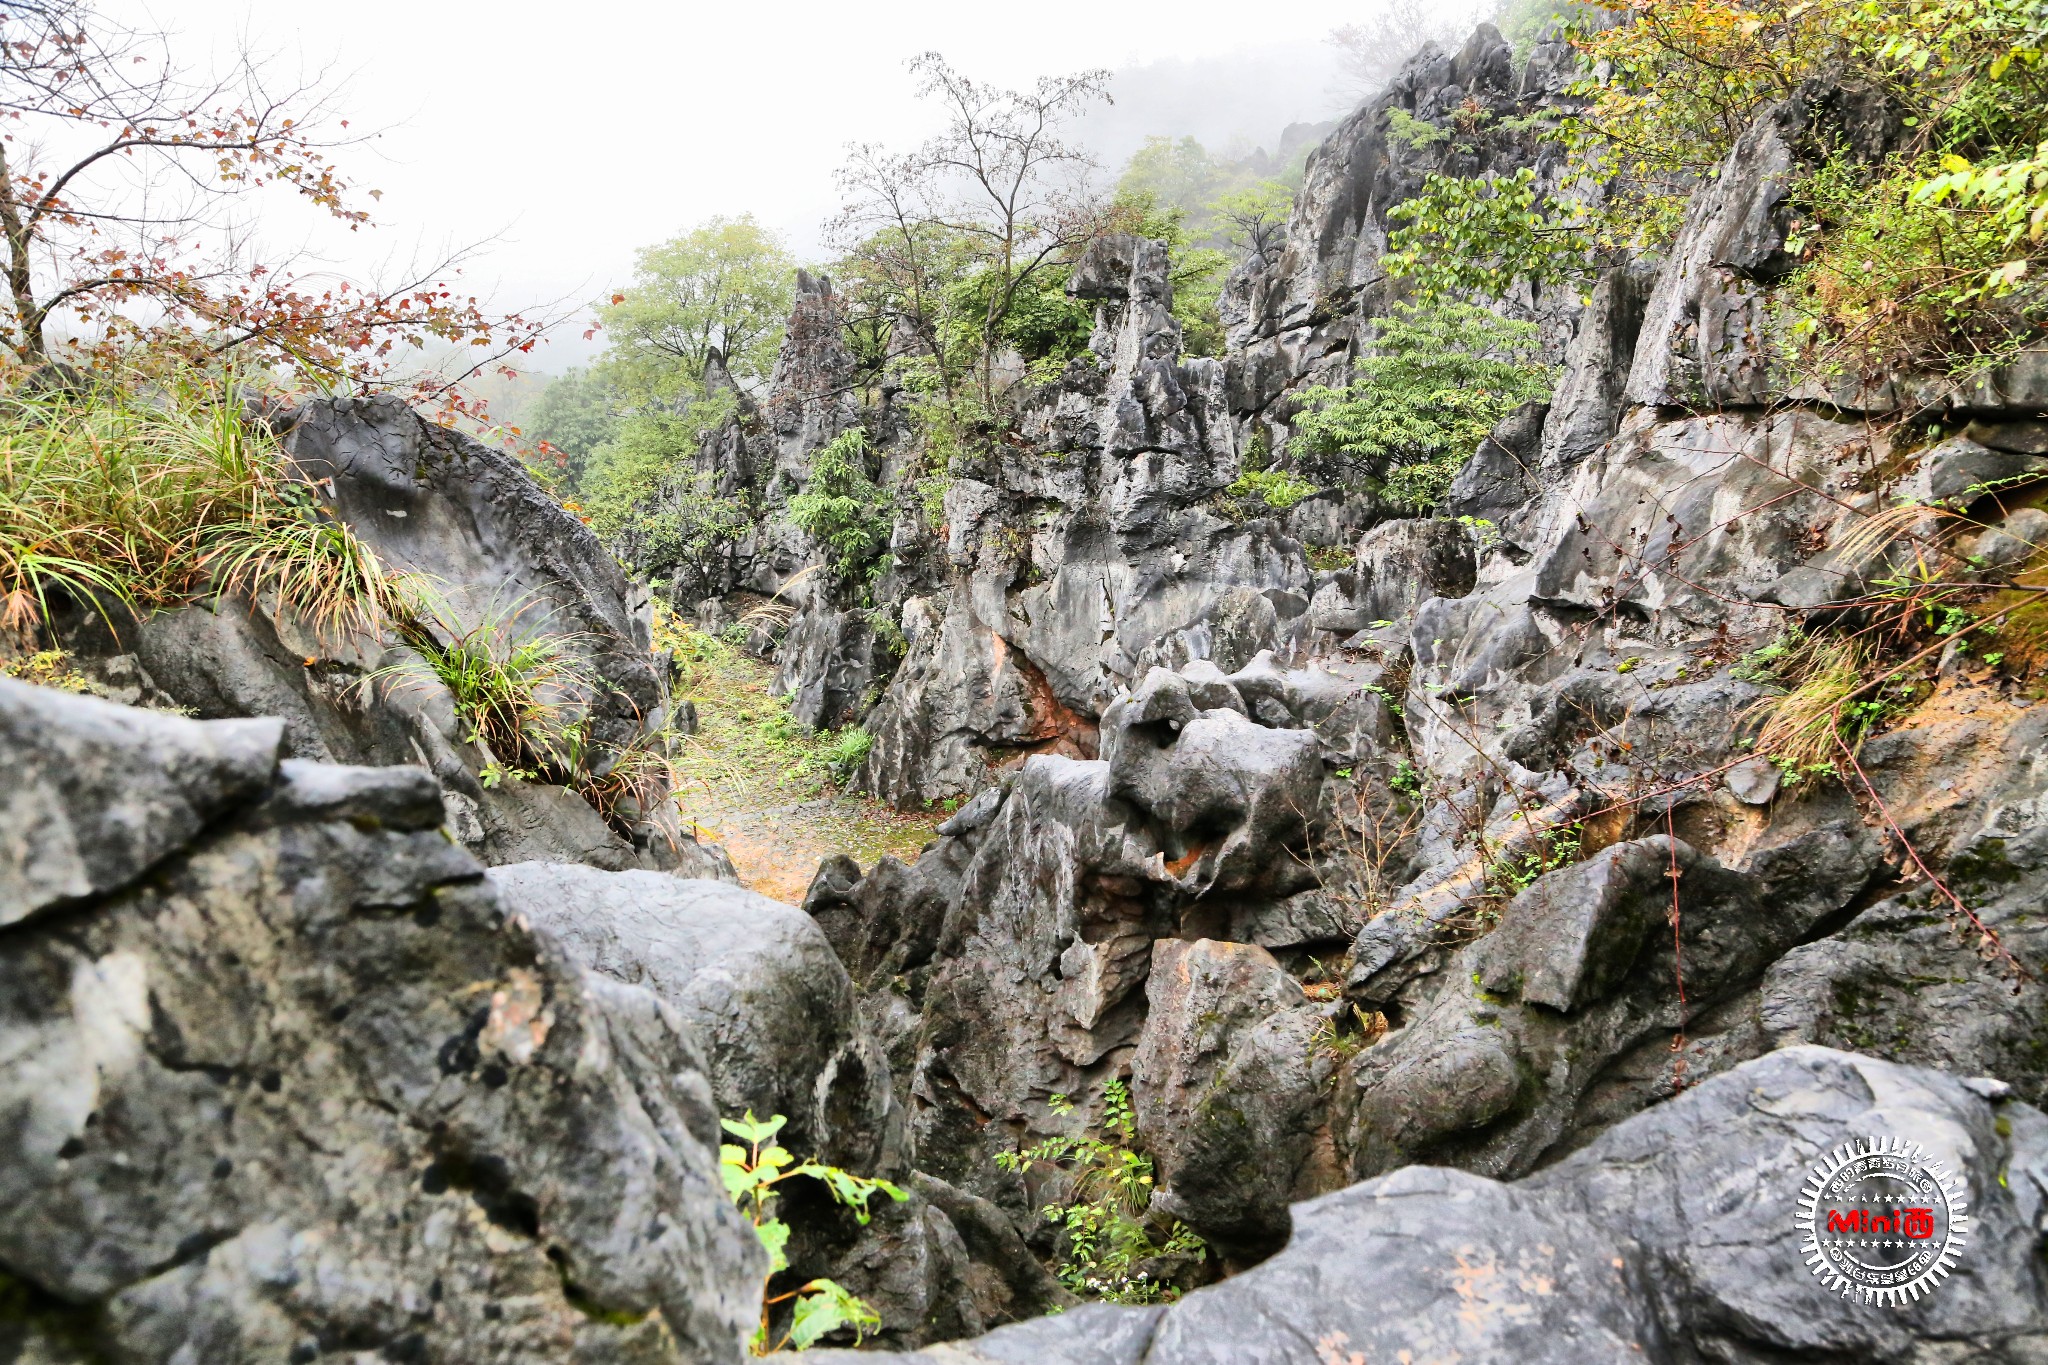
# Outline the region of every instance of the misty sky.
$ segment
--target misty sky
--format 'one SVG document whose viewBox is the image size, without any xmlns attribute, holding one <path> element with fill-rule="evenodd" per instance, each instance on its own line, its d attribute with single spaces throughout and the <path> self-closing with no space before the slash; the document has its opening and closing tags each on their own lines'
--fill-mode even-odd
<svg viewBox="0 0 2048 1365">
<path fill-rule="evenodd" d="M 229 55 L 243 37 L 287 68 L 333 66 L 356 124 L 386 131 L 345 163 L 360 181 L 382 188 L 377 233 L 320 245 L 324 254 L 358 275 L 451 244 L 496 238 L 467 274 L 471 285 L 511 308 L 555 298 L 588 299 L 627 277 L 633 251 L 712 215 L 751 211 L 808 257 L 822 253 L 817 227 L 834 206 L 831 175 L 851 139 L 907 145 L 931 129 L 932 115 L 913 98 L 904 60 L 934 48 L 971 76 L 1011 84 L 1096 65 L 1127 71 L 1122 104 L 1093 127 L 1105 160 L 1119 160 L 1147 132 L 1193 133 L 1211 144 L 1273 145 L 1284 123 L 1340 113 L 1335 70 L 1321 36 L 1372 2 L 1246 5 L 1240 0 L 1183 0 L 1170 6 L 1105 0 L 1035 0 L 1022 6 L 887 0 L 876 3 L 635 3 L 630 0 L 499 1 L 355 0 L 347 4 L 253 4 L 248 0 L 101 0 L 107 14 L 179 32 L 188 61 Z M 572 328 L 536 364 L 552 370 L 585 358 Z"/>
</svg>

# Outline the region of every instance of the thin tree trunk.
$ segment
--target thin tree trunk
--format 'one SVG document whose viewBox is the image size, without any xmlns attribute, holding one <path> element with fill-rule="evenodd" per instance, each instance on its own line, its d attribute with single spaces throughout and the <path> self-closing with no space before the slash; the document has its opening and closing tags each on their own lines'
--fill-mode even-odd
<svg viewBox="0 0 2048 1365">
<path fill-rule="evenodd" d="M 18 337 L 13 346 L 24 360 L 46 360 L 43 311 L 34 298 L 31 271 L 30 239 L 15 199 L 10 167 L 7 162 L 4 142 L 0 142 L 0 230 L 4 230 L 8 247 L 7 275 L 9 288 L 17 317 Z"/>
</svg>

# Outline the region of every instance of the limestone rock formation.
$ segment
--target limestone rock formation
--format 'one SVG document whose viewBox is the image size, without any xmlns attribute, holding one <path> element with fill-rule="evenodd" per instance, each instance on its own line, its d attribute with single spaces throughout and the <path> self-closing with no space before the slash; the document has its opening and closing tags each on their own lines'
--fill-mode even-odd
<svg viewBox="0 0 2048 1365">
<path fill-rule="evenodd" d="M 343 767 L 289 759 L 278 720 L 193 722 L 0 680 L 0 766 L 30 775 L 9 810 L 38 841 L 6 847 L 0 961 L 0 1259 L 0 1359 L 267 1362 L 354 1355 L 427 1361 L 738 1361 L 756 1309 L 762 1250 L 720 1186 L 717 1110 L 694 1028 L 652 992 L 583 968 L 560 942 L 507 910 L 474 859 L 442 834 L 442 795 L 424 769 Z"/>
<path fill-rule="evenodd" d="M 425 765 L 437 776 L 463 843 L 489 863 L 541 858 L 614 867 L 680 868 L 691 875 L 732 877 L 721 851 L 700 846 L 655 804 L 647 810 L 630 798 L 615 805 L 608 820 L 572 791 L 535 782 L 484 785 L 477 776 L 489 758 L 459 717 L 450 691 L 396 637 L 368 638 L 310 626 L 263 602 L 225 599 L 130 619 L 76 610 L 59 630 L 63 644 L 111 696 L 186 710 L 206 718 L 276 716 L 284 721 L 287 751 L 296 758 L 333 762 Z M 270 418 L 315 497 L 376 553 L 388 573 L 419 576 L 438 600 L 449 630 L 470 633 L 490 622 L 508 644 L 553 636 L 591 680 L 587 728 L 594 753 L 615 753 L 660 730 L 668 722 L 667 680 L 651 654 L 645 590 L 631 584 L 585 525 L 545 494 L 514 458 L 422 417 L 394 398 L 320 399 Z"/>
<path fill-rule="evenodd" d="M 1033 1198 L 993 1157 L 1094 1121 L 1109 1081 L 1128 1080 L 1159 1179 L 1153 1213 L 1182 1218 L 1238 1268 L 1284 1243 L 1293 1202 L 1421 1161 L 1509 1179 L 1545 1169 L 1634 1114 L 1775 1048 L 1812 1042 L 2009 1081 L 2029 1103 L 2047 1102 L 2039 972 L 2040 931 L 2024 907 L 2048 892 L 2038 855 L 2048 754 L 2034 701 L 1952 649 L 1928 695 L 1829 775 L 1785 774 L 1743 748 L 1768 679 L 1743 661 L 1795 623 L 1818 627 L 1867 584 L 1911 563 L 1907 544 L 1856 546 L 1855 527 L 1900 498 L 1970 505 L 1985 520 L 1970 549 L 1985 566 L 2028 562 L 2047 447 L 2033 357 L 1964 390 L 1895 376 L 1885 402 L 1948 414 L 1945 437 L 1908 423 L 1876 436 L 1842 395 L 1789 394 L 1762 315 L 1785 252 L 1781 181 L 1819 135 L 1879 154 L 1896 131 L 1873 96 L 1816 86 L 1764 114 L 1719 177 L 1696 194 L 1682 250 L 1608 272 L 1586 304 L 1503 300 L 1553 330 L 1565 366 L 1552 402 L 1514 412 L 1471 457 L 1449 506 L 1488 528 L 1331 500 L 1236 524 L 1214 494 L 1242 465 L 1243 418 L 1284 424 L 1284 392 L 1367 338 L 1383 212 L 1422 172 L 1383 136 L 1391 106 L 1430 116 L 1467 95 L 1521 110 L 1565 98 L 1539 62 L 1515 85 L 1484 32 L 1455 59 L 1427 55 L 1320 150 L 1282 253 L 1247 266 L 1218 408 L 1202 361 L 1176 361 L 1151 248 L 1108 238 L 1076 270 L 1074 291 L 1099 303 L 1095 351 L 1045 394 L 1020 446 L 947 493 L 949 581 L 902 608 L 910 651 L 876 712 L 869 782 L 898 799 L 974 793 L 916 865 L 823 868 L 806 903 L 852 971 L 892 1064 L 919 1167 L 1024 1219 Z M 1347 568 L 1312 568 L 1309 535 L 1343 536 Z M 1344 302 L 1324 314 L 1301 302 L 1313 286 Z"/>
<path fill-rule="evenodd" d="M 1835 1359 L 1881 1362 L 2030 1359 L 2048 1338 L 2048 1296 L 2036 1265 L 2048 1200 L 2048 1118 L 1991 1084 L 1814 1047 L 1794 1047 L 1754 1061 L 1612 1129 L 1583 1151 L 1512 1185 L 1447 1168 L 1414 1166 L 1298 1206 L 1290 1246 L 1257 1268 L 1165 1307 L 1094 1307 L 907 1356 L 821 1352 L 820 1365 L 893 1360 L 941 1365 L 1273 1365 L 1283 1362 L 1447 1359 L 1538 1362 Z M 1966 1178 L 1974 1223 L 1962 1266 L 1933 1292 L 1897 1310 L 1846 1302 L 1808 1270 L 1795 1223 L 1795 1198 L 1808 1166 L 1838 1145 L 1877 1132 L 1918 1141 Z"/>
<path fill-rule="evenodd" d="M 578 960 L 607 977 L 650 990 L 695 1027 L 704 1047 L 720 1113 L 787 1117 L 781 1139 L 789 1148 L 859 1172 L 900 1169 L 901 1124 L 885 1059 L 858 1021 L 851 982 L 816 922 L 797 909 L 730 885 L 645 871 L 610 872 L 579 865 L 526 863 L 492 869 L 488 880 L 509 910 L 557 938 Z"/>
</svg>

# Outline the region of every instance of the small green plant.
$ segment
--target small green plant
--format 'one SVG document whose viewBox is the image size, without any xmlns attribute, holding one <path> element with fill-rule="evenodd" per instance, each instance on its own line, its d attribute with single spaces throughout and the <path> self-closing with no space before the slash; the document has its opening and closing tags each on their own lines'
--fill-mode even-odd
<svg viewBox="0 0 2048 1365">
<path fill-rule="evenodd" d="M 1397 721 L 1405 721 L 1405 714 L 1401 701 L 1392 691 L 1382 684 L 1377 682 L 1364 685 L 1361 690 L 1379 697 L 1387 708 L 1392 717 Z M 1388 623 L 1374 623 L 1379 626 Z M 1407 766 L 1404 759 L 1403 766 Z"/>
<path fill-rule="evenodd" d="M 867 470 L 869 443 L 865 432 L 857 427 L 845 431 L 814 454 L 805 490 L 789 498 L 788 509 L 792 521 L 832 557 L 832 571 L 841 585 L 865 587 L 867 580 L 880 568 L 889 544 L 891 525 L 887 512 L 889 503 Z"/>
<path fill-rule="evenodd" d="M 1419 799 L 1422 793 L 1422 776 L 1407 758 L 1398 761 L 1395 773 L 1389 780 L 1388 784 L 1391 789 L 1415 799 Z"/>
<path fill-rule="evenodd" d="M 1781 673 L 1804 642 L 1804 635 L 1795 629 L 1783 632 L 1765 645 L 1744 654 L 1730 669 L 1730 676 L 1737 680 L 1761 686 L 1776 686 L 1782 682 Z"/>
<path fill-rule="evenodd" d="M 1207 1250 L 1202 1239 L 1177 1219 L 1157 1229 L 1146 1218 L 1154 1186 L 1153 1159 L 1135 1150 L 1135 1120 L 1128 1086 L 1116 1079 L 1104 1085 L 1102 1136 L 1051 1136 L 1020 1152 L 996 1155 L 999 1168 L 1020 1174 L 1043 1168 L 1062 1195 L 1041 1207 L 1046 1220 L 1060 1229 L 1062 1248 L 1055 1274 L 1076 1295 L 1121 1303 L 1159 1303 L 1177 1299 L 1179 1290 L 1155 1276 L 1145 1263 L 1169 1256 L 1200 1256 Z M 1066 1095 L 1054 1094 L 1049 1101 L 1054 1114 L 1063 1117 L 1074 1111 Z"/>
<path fill-rule="evenodd" d="M 788 1268 L 786 1250 L 792 1229 L 776 1214 L 777 1186 L 800 1176 L 823 1184 L 839 1204 L 849 1209 L 863 1226 L 870 1220 L 869 1201 L 879 1193 L 901 1203 L 909 1197 L 902 1189 L 885 1180 L 861 1177 L 814 1160 L 799 1162 L 775 1140 L 787 1121 L 782 1114 L 758 1121 L 749 1109 L 742 1120 L 722 1120 L 723 1129 L 741 1142 L 720 1145 L 721 1173 L 726 1190 L 754 1227 L 770 1260 L 769 1279 Z M 762 1315 L 752 1347 L 757 1356 L 787 1347 L 803 1351 L 836 1329 L 852 1328 L 856 1343 L 882 1321 L 872 1307 L 830 1279 L 818 1277 L 787 1293 L 769 1297 L 764 1281 Z M 794 1300 L 790 1329 L 771 1346 L 770 1314 L 775 1305 Z"/>
<path fill-rule="evenodd" d="M 482 766 L 478 774 L 481 785 L 487 789 L 496 789 L 508 780 L 519 781 L 532 781 L 539 775 L 533 770 L 509 766 L 493 758 Z"/>
<path fill-rule="evenodd" d="M 533 598 L 490 599 L 465 623 L 463 610 L 437 589 L 415 580 L 404 586 L 405 609 L 396 616 L 400 635 L 451 694 L 468 743 L 484 746 L 499 766 L 498 778 L 530 772 L 563 781 L 575 767 L 580 735 L 573 732 L 572 712 L 593 690 L 588 668 L 576 653 L 574 635 L 537 629 L 525 619 L 539 608 Z M 366 675 L 362 684 L 388 680 L 401 686 L 413 675 L 408 664 L 397 664 Z"/>
<path fill-rule="evenodd" d="M 1336 571 L 1351 567 L 1355 557 L 1352 548 L 1342 545 L 1306 545 L 1304 549 L 1305 557 L 1311 569 L 1322 571 Z"/>
<path fill-rule="evenodd" d="M 1761 719 L 1753 746 L 1791 782 L 1834 773 L 1839 740 L 1855 748 L 1886 718 L 1891 708 L 1880 699 L 1860 697 L 1873 668 L 1870 647 L 1854 636 L 1795 636 L 1789 633 L 1772 644 L 1784 646 L 1768 663 L 1768 677 L 1782 690 L 1756 703 L 1747 714 Z"/>
<path fill-rule="evenodd" d="M 1348 1012 L 1355 1027 L 1346 1027 L 1340 1019 L 1326 1017 L 1319 1020 L 1311 1032 L 1309 1042 L 1310 1049 L 1341 1065 L 1375 1042 L 1387 1032 L 1388 1024 L 1384 1015 L 1377 1012 L 1368 1012 L 1354 1003 Z"/>
<path fill-rule="evenodd" d="M 1485 885 L 1488 896 L 1511 899 L 1547 873 L 1576 863 L 1581 856 L 1583 829 L 1577 822 L 1556 826 L 1539 832 L 1533 845 L 1518 855 L 1502 852 L 1495 857 L 1488 869 Z"/>
<path fill-rule="evenodd" d="M 1272 512 L 1285 511 L 1318 492 L 1317 485 L 1290 471 L 1247 469 L 1223 490 L 1222 503 L 1235 519 L 1243 520 L 1266 516 Z"/>
<path fill-rule="evenodd" d="M 1489 554 L 1503 543 L 1503 538 L 1497 525 L 1490 520 L 1468 515 L 1460 515 L 1454 520 L 1473 534 L 1476 540 L 1479 554 L 1483 556 Z"/>
<path fill-rule="evenodd" d="M 864 764 L 872 748 L 873 736 L 860 725 L 850 725 L 835 733 L 820 751 L 819 758 L 831 772 L 835 781 L 845 783 Z"/>
<path fill-rule="evenodd" d="M 1449 141 L 1452 135 L 1450 130 L 1416 118 L 1397 106 L 1388 109 L 1389 125 L 1387 135 L 1389 142 L 1413 150 L 1423 150 Z"/>
<path fill-rule="evenodd" d="M 953 481 L 949 474 L 940 473 L 927 475 L 916 480 L 914 486 L 927 527 L 936 534 L 945 527 L 944 499 Z"/>
</svg>

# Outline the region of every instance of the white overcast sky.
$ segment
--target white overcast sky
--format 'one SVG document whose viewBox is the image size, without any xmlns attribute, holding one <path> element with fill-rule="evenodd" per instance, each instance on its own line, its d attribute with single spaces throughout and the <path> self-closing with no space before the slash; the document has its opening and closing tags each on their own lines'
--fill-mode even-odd
<svg viewBox="0 0 2048 1365">
<path fill-rule="evenodd" d="M 1014 4 L 881 0 L 875 3 L 693 2 L 368 0 L 320 4 L 302 0 L 100 0 L 105 13 L 176 32 L 188 61 L 230 54 L 241 38 L 289 66 L 330 67 L 345 80 L 345 106 L 358 126 L 385 130 L 344 162 L 358 181 L 382 188 L 378 232 L 325 250 L 342 267 L 370 274 L 383 259 L 494 238 L 467 276 L 472 286 L 510 308 L 559 297 L 589 299 L 628 277 L 633 251 L 713 215 L 751 211 L 806 257 L 822 253 L 817 228 L 834 206 L 831 176 L 849 140 L 910 144 L 931 129 L 931 115 L 913 96 L 904 60 L 932 48 L 973 77 L 1010 84 L 1098 65 L 1128 72 L 1144 98 L 1127 98 L 1101 130 L 1118 156 L 1146 132 L 1193 133 L 1209 142 L 1272 146 L 1285 122 L 1327 118 L 1342 110 L 1324 34 L 1376 1 L 1251 4 L 1238 1 L 1025 0 Z M 551 370 L 584 358 L 573 328 L 536 363 Z"/>
</svg>

